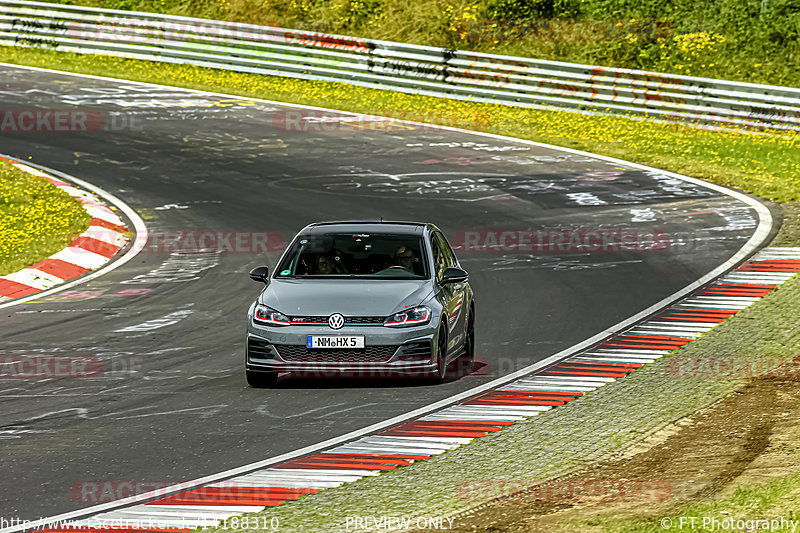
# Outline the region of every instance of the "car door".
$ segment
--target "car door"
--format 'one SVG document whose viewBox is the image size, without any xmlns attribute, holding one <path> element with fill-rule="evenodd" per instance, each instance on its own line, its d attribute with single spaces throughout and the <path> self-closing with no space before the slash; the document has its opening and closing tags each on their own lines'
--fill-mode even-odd
<svg viewBox="0 0 800 533">
<path fill-rule="evenodd" d="M 464 314 L 465 283 L 452 283 L 444 285 L 440 284 L 445 268 L 457 267 L 457 262 L 452 250 L 443 235 L 439 232 L 433 232 L 432 237 L 432 247 L 435 256 L 436 278 L 447 317 L 448 337 L 448 350 L 463 343 L 466 328 Z"/>
</svg>

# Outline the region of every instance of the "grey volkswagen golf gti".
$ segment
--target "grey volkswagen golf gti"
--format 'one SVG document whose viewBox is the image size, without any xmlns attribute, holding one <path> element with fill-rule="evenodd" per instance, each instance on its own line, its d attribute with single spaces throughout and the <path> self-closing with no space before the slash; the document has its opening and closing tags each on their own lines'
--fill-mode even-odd
<svg viewBox="0 0 800 533">
<path fill-rule="evenodd" d="M 290 372 L 301 377 L 346 375 L 360 377 L 418 376 L 441 382 L 445 378 L 448 366 L 460 357 L 463 365 L 471 365 L 474 354 L 475 303 L 467 272 L 462 269 L 452 248 L 441 231 L 434 224 L 402 222 L 328 222 L 311 224 L 300 231 L 282 255 L 271 277 L 266 267 L 256 267 L 249 277 L 266 285 L 247 313 L 246 374 L 248 383 L 255 388 L 275 384 L 278 372 Z"/>
</svg>

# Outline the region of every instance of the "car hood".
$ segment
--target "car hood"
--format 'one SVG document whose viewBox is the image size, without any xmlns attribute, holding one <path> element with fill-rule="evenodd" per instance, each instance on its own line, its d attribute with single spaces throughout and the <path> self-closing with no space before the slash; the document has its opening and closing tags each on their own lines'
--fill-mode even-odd
<svg viewBox="0 0 800 533">
<path fill-rule="evenodd" d="M 316 279 L 312 280 L 272 280 L 259 297 L 259 302 L 290 316 L 326 316 L 336 312 L 346 316 L 388 316 L 408 306 L 416 306 L 428 299 L 432 292 L 430 280 L 379 280 Z"/>
</svg>

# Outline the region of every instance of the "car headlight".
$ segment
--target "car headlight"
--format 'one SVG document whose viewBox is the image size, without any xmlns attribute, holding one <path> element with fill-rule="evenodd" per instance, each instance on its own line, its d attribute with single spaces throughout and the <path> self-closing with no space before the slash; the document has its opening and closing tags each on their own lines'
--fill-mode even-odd
<svg viewBox="0 0 800 533">
<path fill-rule="evenodd" d="M 405 310 L 386 318 L 384 322 L 384 326 L 395 327 L 406 327 L 422 325 L 428 323 L 431 318 L 431 310 L 425 306 L 419 306 L 414 308 Z"/>
<path fill-rule="evenodd" d="M 256 306 L 254 314 L 254 321 L 257 323 L 275 326 L 286 326 L 290 325 L 289 317 L 271 308 L 261 304 Z"/>
</svg>

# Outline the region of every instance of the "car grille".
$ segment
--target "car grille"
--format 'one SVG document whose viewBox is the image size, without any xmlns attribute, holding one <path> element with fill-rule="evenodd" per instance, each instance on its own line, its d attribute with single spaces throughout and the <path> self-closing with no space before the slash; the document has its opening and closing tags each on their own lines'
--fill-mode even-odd
<svg viewBox="0 0 800 533">
<path fill-rule="evenodd" d="M 280 345 L 275 347 L 282 358 L 288 362 L 314 362 L 337 363 L 368 362 L 387 362 L 398 349 L 398 345 L 378 346 L 369 346 L 363 349 L 309 349 L 304 346 L 292 345 Z"/>
<path fill-rule="evenodd" d="M 350 317 L 345 317 L 345 325 L 382 325 L 386 317 L 372 316 L 352 316 Z M 291 325 L 316 324 L 322 324 L 327 325 L 328 321 L 328 316 L 296 316 L 290 318 Z"/>
<path fill-rule="evenodd" d="M 364 316 L 362 317 L 345 317 L 345 324 L 374 324 L 381 325 L 384 323 L 385 317 Z"/>
</svg>

